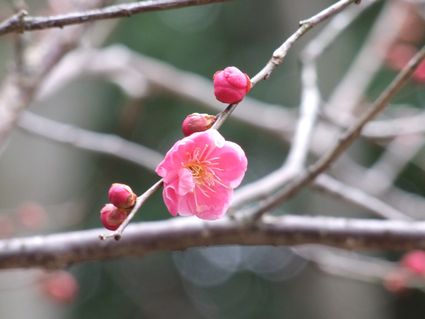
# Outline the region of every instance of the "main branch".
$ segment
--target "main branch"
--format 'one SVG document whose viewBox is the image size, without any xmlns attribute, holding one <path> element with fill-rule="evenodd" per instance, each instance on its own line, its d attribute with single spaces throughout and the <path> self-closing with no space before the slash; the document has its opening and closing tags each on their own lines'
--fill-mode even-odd
<svg viewBox="0 0 425 319">
<path fill-rule="evenodd" d="M 425 249 L 425 222 L 387 221 L 287 215 L 283 217 L 268 217 L 256 225 L 233 219 L 224 219 L 213 222 L 206 222 L 193 218 L 179 218 L 163 221 L 132 224 L 126 229 L 126 235 L 119 241 L 99 241 L 98 236 L 102 230 L 98 229 L 24 238 L 18 238 L 0 241 L 0 269 L 32 267 L 58 268 L 86 261 L 111 259 L 126 256 L 142 256 L 150 252 L 183 250 L 191 247 L 217 245 L 277 245 L 324 244 L 343 248 L 376 250 L 380 249 L 405 250 L 417 248 Z"/>
</svg>

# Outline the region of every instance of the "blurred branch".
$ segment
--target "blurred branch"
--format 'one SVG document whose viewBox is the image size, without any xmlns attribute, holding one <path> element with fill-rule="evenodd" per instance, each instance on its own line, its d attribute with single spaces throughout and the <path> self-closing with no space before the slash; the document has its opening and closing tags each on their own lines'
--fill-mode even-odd
<svg viewBox="0 0 425 319">
<path fill-rule="evenodd" d="M 361 180 L 362 188 L 371 194 L 383 194 L 392 186 L 399 175 L 412 159 L 421 149 L 424 144 L 424 137 L 419 135 L 404 135 L 396 138 L 389 144 L 379 158 L 365 173 L 366 173 Z M 375 182 L 379 179 L 379 183 Z"/>
<path fill-rule="evenodd" d="M 335 15 L 340 12 L 353 3 L 357 3 L 357 0 L 340 0 L 329 7 L 323 10 L 317 14 L 308 19 L 299 22 L 300 26 L 297 31 L 290 36 L 281 46 L 274 51 L 272 57 L 262 70 L 254 76 L 251 80 L 254 87 L 259 81 L 268 79 L 276 67 L 282 63 L 286 55 L 295 42 L 306 33 L 311 29 L 323 21 Z"/>
<path fill-rule="evenodd" d="M 49 73 L 64 56 L 68 52 L 74 48 L 79 44 L 84 28 L 80 27 L 76 27 L 62 32 L 60 38 L 56 33 L 52 31 L 46 34 L 32 47 L 28 47 L 22 54 L 21 60 L 31 56 L 33 62 L 27 66 L 32 70 L 23 81 L 18 73 L 12 73 L 5 79 L 3 84 L 0 88 L 0 145 L 3 145 L 12 129 L 14 128 L 20 114 L 32 101 L 40 85 Z M 102 4 L 102 0 L 97 0 L 90 4 L 91 8 Z"/>
<path fill-rule="evenodd" d="M 288 215 L 278 218 L 269 216 L 256 225 L 239 220 L 226 218 L 213 222 L 207 222 L 194 218 L 179 218 L 163 221 L 141 223 L 129 225 L 123 238 L 119 241 L 100 241 L 97 236 L 102 230 L 98 229 L 7 240 L 0 240 L 0 269 L 11 268 L 36 267 L 56 268 L 91 260 L 101 260 L 129 256 L 142 256 L 148 253 L 159 251 L 182 250 L 192 247 L 202 246 L 235 244 L 246 245 L 281 245 L 322 244 L 351 249 L 366 249 L 370 250 L 385 249 L 396 250 L 425 249 L 425 222 L 386 221 Z"/>
<path fill-rule="evenodd" d="M 154 151 L 142 145 L 128 141 L 116 135 L 93 132 L 49 119 L 43 117 L 27 111 L 23 113 L 19 120 L 19 126 L 28 132 L 42 137 L 62 143 L 71 145 L 75 147 L 93 152 L 109 155 L 129 161 L 141 166 L 149 170 L 154 170 L 157 165 L 163 158 L 162 154 Z"/>
<path fill-rule="evenodd" d="M 317 177 L 312 184 L 313 188 L 355 205 L 373 213 L 378 216 L 388 219 L 401 220 L 412 220 L 412 218 L 400 211 L 390 206 L 390 205 L 359 188 L 352 187 L 337 180 L 326 174 L 322 174 Z"/>
<path fill-rule="evenodd" d="M 319 110 L 321 99 L 317 81 L 316 60 L 341 32 L 365 9 L 375 1 L 366 1 L 363 6 L 350 8 L 333 18 L 329 23 L 305 48 L 301 54 L 302 69 L 301 72 L 301 86 L 302 90 L 300 108 L 300 115 L 297 124 L 292 144 L 286 161 L 283 166 L 264 177 L 256 181 L 242 187 L 236 192 L 232 202 L 232 208 L 240 206 L 247 202 L 260 198 L 264 198 L 272 192 L 283 185 L 303 171 L 310 147 L 313 136 L 313 130 Z"/>
<path fill-rule="evenodd" d="M 368 111 L 363 114 L 354 125 L 353 125 L 339 137 L 338 141 L 335 146 L 326 153 L 313 164 L 301 175 L 290 182 L 280 191 L 266 199 L 259 207 L 250 212 L 254 217 L 255 220 L 259 218 L 264 214 L 282 203 L 293 196 L 305 186 L 315 179 L 319 175 L 331 166 L 338 158 L 354 141 L 360 134 L 365 124 L 382 111 L 394 96 L 403 86 L 408 80 L 419 64 L 425 57 L 425 47 L 423 47 L 409 62 L 390 84 L 381 94 Z"/>
<path fill-rule="evenodd" d="M 325 110 L 328 116 L 333 119 L 338 123 L 346 123 L 346 117 L 352 115 L 353 109 L 359 106 L 365 91 L 382 65 L 385 55 L 397 35 L 400 28 L 407 14 L 406 5 L 401 1 L 390 1 L 386 2 L 360 51 L 355 58 L 345 76 L 340 80 L 338 85 L 330 96 L 327 106 Z"/>
<path fill-rule="evenodd" d="M 69 25 L 82 24 L 98 20 L 126 17 L 140 13 L 192 6 L 229 1 L 227 0 L 150 0 L 138 2 L 114 5 L 102 8 L 85 11 L 45 17 L 29 16 L 27 12 L 23 11 L 7 19 L 0 24 L 0 35 L 15 32 L 20 32 L 56 28 L 61 28 Z"/>
</svg>

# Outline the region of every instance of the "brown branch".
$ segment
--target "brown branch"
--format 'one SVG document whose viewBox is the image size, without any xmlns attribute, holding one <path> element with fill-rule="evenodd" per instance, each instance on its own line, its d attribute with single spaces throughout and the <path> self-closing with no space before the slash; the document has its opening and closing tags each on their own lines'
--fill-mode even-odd
<svg viewBox="0 0 425 319">
<path fill-rule="evenodd" d="M 419 64 L 425 57 L 425 47 L 423 47 L 409 62 L 405 67 L 382 93 L 367 112 L 362 115 L 357 122 L 341 135 L 336 145 L 312 165 L 302 174 L 297 178 L 288 183 L 283 189 L 262 202 L 261 206 L 249 212 L 254 216 L 254 220 L 258 219 L 267 212 L 278 206 L 285 201 L 293 196 L 305 186 L 307 185 L 332 165 L 339 157 L 354 141 L 360 134 L 365 125 L 385 108 L 389 102 L 408 80 Z"/>
<path fill-rule="evenodd" d="M 262 222 L 254 225 L 233 219 L 224 219 L 213 222 L 206 222 L 193 218 L 178 218 L 162 221 L 133 224 L 127 228 L 126 235 L 119 241 L 101 241 L 97 238 L 102 229 L 96 229 L 43 236 L 0 240 L 0 269 L 33 267 L 56 268 L 91 260 L 102 260 L 130 256 L 142 256 L 151 252 L 182 250 L 190 247 L 233 244 L 248 245 L 297 245 L 315 243 L 351 249 L 365 249 L 369 250 L 386 249 L 394 250 L 425 249 L 425 222 L 415 222 L 369 220 L 287 215 L 279 218 L 269 217 Z"/>
<path fill-rule="evenodd" d="M 93 21 L 100 20 L 124 17 L 129 17 L 135 14 L 153 11 L 165 10 L 170 9 L 228 1 L 229 0 L 149 0 L 141 2 L 113 5 L 99 9 L 95 9 L 81 12 L 77 12 L 60 15 L 46 17 L 28 16 L 26 12 L 22 12 L 9 18 L 0 24 L 0 35 L 15 32 L 19 32 L 39 30 L 53 28 L 61 28 L 65 26 L 85 23 Z"/>
</svg>

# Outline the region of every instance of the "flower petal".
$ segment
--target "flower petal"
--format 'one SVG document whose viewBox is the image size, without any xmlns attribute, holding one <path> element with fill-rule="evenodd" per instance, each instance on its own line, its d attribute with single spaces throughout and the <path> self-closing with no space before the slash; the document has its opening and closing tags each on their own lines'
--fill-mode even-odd
<svg viewBox="0 0 425 319">
<path fill-rule="evenodd" d="M 247 169 L 247 159 L 244 152 L 240 146 L 232 142 L 226 141 L 226 144 L 221 148 L 217 148 L 211 155 L 211 159 L 214 163 L 213 169 L 215 174 L 223 184 L 227 185 L 232 188 L 236 188 L 241 182 Z"/>
<path fill-rule="evenodd" d="M 195 205 L 195 210 L 194 215 L 202 219 L 209 220 L 214 220 L 222 217 L 226 212 L 229 206 L 231 198 L 233 194 L 233 190 L 219 185 L 217 185 L 213 191 L 196 187 L 194 192 L 190 194 L 193 195 L 193 201 Z"/>
<path fill-rule="evenodd" d="M 184 168 L 179 171 L 178 179 L 178 185 L 177 194 L 181 196 L 185 196 L 188 192 L 192 192 L 193 191 L 195 187 L 195 183 L 193 179 L 191 171 L 188 169 Z"/>
</svg>

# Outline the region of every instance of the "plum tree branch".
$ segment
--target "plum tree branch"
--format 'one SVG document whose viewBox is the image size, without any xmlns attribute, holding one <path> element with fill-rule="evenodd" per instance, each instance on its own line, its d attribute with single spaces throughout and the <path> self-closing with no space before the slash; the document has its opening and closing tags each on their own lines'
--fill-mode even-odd
<svg viewBox="0 0 425 319">
<path fill-rule="evenodd" d="M 152 11 L 157 11 L 199 5 L 228 1 L 230 0 L 148 0 L 134 3 L 130 3 L 108 6 L 103 8 L 46 17 L 42 16 L 29 16 L 27 12 L 22 11 L 0 23 L 0 35 L 15 32 L 19 32 L 39 30 L 54 28 L 61 28 L 65 26 L 79 24 L 87 23 L 92 21 L 108 19 L 124 17 L 129 17 L 135 14 Z"/>
<path fill-rule="evenodd" d="M 425 249 L 425 222 L 388 221 L 305 216 L 288 215 L 281 217 L 267 217 L 257 224 L 246 223 L 242 220 L 226 218 L 212 222 L 207 222 L 194 218 L 178 218 L 162 221 L 137 223 L 128 226 L 125 236 L 119 241 L 99 241 L 98 236 L 102 229 L 97 229 L 23 238 L 0 240 L 0 269 L 37 267 L 50 268 L 59 268 L 86 261 L 111 259 L 126 256 L 142 256 L 151 252 L 183 250 L 191 247 L 234 244 L 245 245 L 282 245 L 323 244 L 342 248 L 371 250 L 384 249 L 394 250 Z"/>
<path fill-rule="evenodd" d="M 425 58 L 425 47 L 423 47 L 409 62 L 391 83 L 381 94 L 373 104 L 368 111 L 363 114 L 353 125 L 340 136 L 336 145 L 332 148 L 307 169 L 304 173 L 290 182 L 281 190 L 274 195 L 268 198 L 258 207 L 249 212 L 253 217 L 254 221 L 258 219 L 267 212 L 278 206 L 286 200 L 290 198 L 307 185 L 332 165 L 339 157 L 353 142 L 360 134 L 364 126 L 384 109 L 389 102 L 408 80 L 422 60 Z"/>
</svg>

